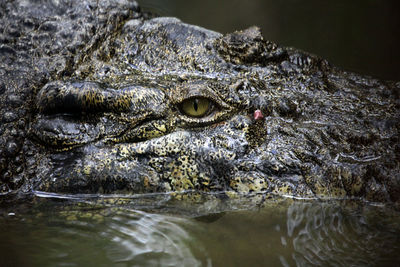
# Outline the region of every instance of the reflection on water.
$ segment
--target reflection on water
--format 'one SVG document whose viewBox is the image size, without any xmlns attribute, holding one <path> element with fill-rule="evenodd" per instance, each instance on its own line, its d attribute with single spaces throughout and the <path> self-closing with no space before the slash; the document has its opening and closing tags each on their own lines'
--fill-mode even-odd
<svg viewBox="0 0 400 267">
<path fill-rule="evenodd" d="M 299 201 L 287 200 L 265 202 L 262 207 L 250 210 L 227 210 L 218 213 L 186 214 L 173 213 L 166 214 L 151 207 L 152 212 L 135 210 L 127 207 L 94 204 L 84 202 L 55 199 L 37 199 L 35 204 L 1 209 L 0 224 L 0 266 L 252 266 L 308 266 L 312 265 L 349 266 L 394 265 L 400 261 L 400 215 L 389 208 L 338 202 Z"/>
<path fill-rule="evenodd" d="M 298 265 L 309 265 L 310 263 L 318 265 L 323 265 L 327 263 L 334 266 L 363 266 L 381 263 L 389 259 L 391 254 L 395 257 L 399 257 L 395 254 L 400 252 L 399 221 L 387 222 L 385 218 L 379 218 L 380 222 L 375 222 L 367 216 L 380 216 L 377 212 L 372 210 L 368 210 L 363 214 L 356 211 L 343 210 L 340 206 L 329 204 L 301 204 L 294 204 L 289 207 L 287 213 L 287 236 L 292 239 L 292 243 L 294 250 L 293 257 Z"/>
<path fill-rule="evenodd" d="M 47 205 L 45 209 L 41 208 L 37 213 L 29 213 L 25 215 L 7 215 L 0 223 L 0 227 L 7 230 L 0 233 L 1 266 L 122 266 L 174 266 L 178 263 L 184 266 L 200 266 L 200 262 L 193 256 L 191 251 L 186 244 L 189 239 L 189 233 L 182 228 L 181 224 L 191 223 L 185 219 L 165 215 L 153 214 L 125 209 L 94 208 L 86 207 L 81 208 L 73 207 L 60 207 L 58 202 L 55 206 Z"/>
<path fill-rule="evenodd" d="M 102 235 L 113 242 L 107 245 L 105 249 L 107 257 L 113 262 L 118 263 L 128 263 L 131 265 L 143 266 L 143 262 L 148 266 L 176 266 L 177 263 L 187 266 L 200 266 L 199 262 L 195 259 L 185 243 L 189 238 L 188 233 L 179 226 L 179 220 L 163 215 L 138 213 L 133 216 L 120 216 L 114 216 L 111 221 L 107 224 L 108 229 L 102 232 Z"/>
</svg>

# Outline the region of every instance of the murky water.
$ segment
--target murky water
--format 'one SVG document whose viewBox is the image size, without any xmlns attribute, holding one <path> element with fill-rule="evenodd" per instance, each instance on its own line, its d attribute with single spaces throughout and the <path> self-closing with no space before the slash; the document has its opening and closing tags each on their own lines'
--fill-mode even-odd
<svg viewBox="0 0 400 267">
<path fill-rule="evenodd" d="M 37 197 L 28 204 L 1 209 L 0 224 L 0 266 L 308 266 L 312 265 L 327 266 L 397 266 L 400 262 L 400 214 L 387 207 L 368 205 L 342 201 L 328 202 L 301 200 L 294 201 L 289 199 L 267 200 L 262 205 L 246 206 L 244 210 L 232 203 L 223 201 L 216 202 L 208 201 L 195 205 L 182 205 L 172 202 L 155 201 L 159 206 L 142 204 L 140 210 L 136 208 L 138 201 L 122 204 L 117 201 L 112 200 L 99 204 L 92 201 Z"/>
</svg>

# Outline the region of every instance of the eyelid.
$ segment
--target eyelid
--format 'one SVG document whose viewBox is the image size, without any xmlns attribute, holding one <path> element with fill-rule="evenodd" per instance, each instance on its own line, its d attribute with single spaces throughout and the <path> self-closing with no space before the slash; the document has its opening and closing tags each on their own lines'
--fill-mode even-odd
<svg viewBox="0 0 400 267">
<path fill-rule="evenodd" d="M 105 99 L 109 99 L 113 98 L 113 92 L 109 89 L 103 89 L 96 83 L 87 82 L 85 83 L 74 83 L 52 82 L 53 83 L 46 84 L 39 92 L 36 98 L 36 106 L 40 112 L 45 113 L 55 114 L 64 112 L 69 113 L 94 112 L 106 110 L 108 109 Z"/>
<path fill-rule="evenodd" d="M 141 87 L 136 85 L 120 89 L 106 88 L 97 83 L 93 82 L 70 83 L 66 82 L 52 82 L 44 86 L 39 92 L 36 98 L 36 107 L 42 113 L 52 114 L 67 113 L 75 114 L 85 112 L 93 113 L 102 112 L 128 112 L 132 114 L 136 114 L 146 112 L 151 113 L 158 112 L 166 108 L 165 94 L 161 90 L 154 88 Z M 133 101 L 138 98 L 142 101 Z"/>
</svg>

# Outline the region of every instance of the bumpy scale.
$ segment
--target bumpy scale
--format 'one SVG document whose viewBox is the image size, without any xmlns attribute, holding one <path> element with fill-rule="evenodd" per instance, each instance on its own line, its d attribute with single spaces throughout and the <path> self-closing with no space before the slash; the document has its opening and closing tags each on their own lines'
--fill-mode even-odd
<svg viewBox="0 0 400 267">
<path fill-rule="evenodd" d="M 65 2 L 31 1 L 7 1 L 0 4 L 0 106 L 1 112 L 0 143 L 0 191 L 4 193 L 40 191 L 62 193 L 116 193 L 133 194 L 155 192 L 221 192 L 229 197 L 236 193 L 330 198 L 357 197 L 373 201 L 398 202 L 400 198 L 399 133 L 399 83 L 385 82 L 340 70 L 320 58 L 295 49 L 280 47 L 264 39 L 257 27 L 224 35 L 182 22 L 174 18 L 155 18 L 140 12 L 136 2 L 120 0 L 114 1 L 74 0 Z"/>
</svg>

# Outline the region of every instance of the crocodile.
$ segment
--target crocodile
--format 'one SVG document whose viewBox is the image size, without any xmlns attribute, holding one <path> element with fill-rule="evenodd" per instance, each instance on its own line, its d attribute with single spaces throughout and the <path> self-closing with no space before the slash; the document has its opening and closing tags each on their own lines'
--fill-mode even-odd
<svg viewBox="0 0 400 267">
<path fill-rule="evenodd" d="M 176 18 L 160 17 L 142 11 L 135 1 L 121 0 L 104 1 L 86 0 L 30 0 L 22 1 L 12 0 L 0 2 L 0 191 L 2 195 L 42 192 L 65 194 L 139 194 L 173 192 L 219 193 L 227 197 L 236 194 L 256 194 L 325 199 L 354 198 L 377 202 L 400 202 L 399 88 L 400 82 L 386 81 L 342 70 L 319 57 L 293 48 L 281 46 L 264 39 L 258 27 L 223 34 L 185 23 Z"/>
</svg>

